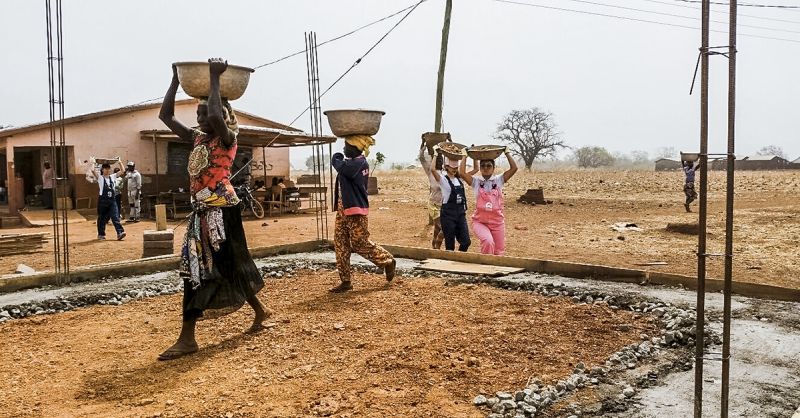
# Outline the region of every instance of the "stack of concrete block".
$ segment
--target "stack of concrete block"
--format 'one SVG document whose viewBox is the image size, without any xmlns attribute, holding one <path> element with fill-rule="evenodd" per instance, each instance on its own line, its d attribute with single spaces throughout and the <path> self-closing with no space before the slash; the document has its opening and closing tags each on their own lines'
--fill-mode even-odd
<svg viewBox="0 0 800 418">
<path fill-rule="evenodd" d="M 143 236 L 143 253 L 142 258 L 152 257 L 173 254 L 174 242 L 174 230 L 170 229 L 167 229 L 162 231 L 149 230 L 145 230 Z"/>
</svg>

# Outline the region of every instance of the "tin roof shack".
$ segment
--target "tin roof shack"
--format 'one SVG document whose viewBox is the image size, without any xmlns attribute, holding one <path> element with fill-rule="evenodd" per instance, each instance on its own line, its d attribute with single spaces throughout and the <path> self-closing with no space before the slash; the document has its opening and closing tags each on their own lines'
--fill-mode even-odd
<svg viewBox="0 0 800 418">
<path fill-rule="evenodd" d="M 790 168 L 789 163 L 786 159 L 775 155 L 752 155 L 736 161 L 735 166 L 736 170 L 777 170 Z"/>
<path fill-rule="evenodd" d="M 64 119 L 68 177 L 63 194 L 76 207 L 88 208 L 96 206 L 98 187 L 85 179 L 86 163 L 90 156 L 105 158 L 120 157 L 124 163 L 128 160 L 134 161 L 143 178 L 143 193 L 148 194 L 188 187 L 187 159 L 192 145 L 176 139 L 155 138 L 145 133 L 163 130 L 165 125 L 157 118 L 161 103 L 130 106 L 76 116 Z M 0 130 L 0 162 L 4 163 L 5 170 L 0 170 L 0 187 L 6 187 L 9 204 L 8 213 L 15 214 L 30 201 L 29 197 L 38 194 L 37 186 L 42 184 L 42 168 L 45 161 L 55 161 L 51 155 L 49 122 L 27 126 Z M 289 177 L 289 148 L 262 147 L 255 144 L 241 143 L 234 167 L 234 171 L 252 156 L 252 177 Z M 253 114 L 236 109 L 238 120 L 242 131 L 264 129 L 287 134 L 295 133 L 307 135 L 287 126 Z M 194 98 L 176 101 L 175 117 L 187 124 L 195 124 L 197 102 Z M 81 206 L 75 205 L 80 198 Z"/>
<path fill-rule="evenodd" d="M 655 171 L 670 171 L 681 170 L 682 168 L 681 162 L 676 160 L 665 158 L 661 158 L 655 161 Z"/>
<path fill-rule="evenodd" d="M 796 159 L 790 163 L 789 168 L 792 169 L 800 169 L 800 158 L 798 158 Z"/>
</svg>

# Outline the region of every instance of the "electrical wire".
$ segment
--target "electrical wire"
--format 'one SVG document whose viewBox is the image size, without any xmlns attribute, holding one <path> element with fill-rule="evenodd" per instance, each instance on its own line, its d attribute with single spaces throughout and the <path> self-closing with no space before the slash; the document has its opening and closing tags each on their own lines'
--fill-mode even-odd
<svg viewBox="0 0 800 418">
<path fill-rule="evenodd" d="M 599 6 L 619 9 L 639 12 L 678 18 L 700 21 L 702 19 L 695 17 L 670 13 L 629 7 L 597 2 L 585 0 L 567 0 L 574 2 Z M 782 29 L 763 26 L 744 24 L 739 24 L 738 26 L 765 30 L 800 34 L 800 31 L 787 29 Z M 710 20 L 711 23 L 728 24 L 728 21 Z"/>
<path fill-rule="evenodd" d="M 316 101 L 308 106 L 290 122 L 287 126 L 292 128 L 294 123 L 302 117 L 306 112 L 310 110 L 312 105 L 314 105 L 345 77 L 349 73 L 368 55 L 394 31 L 411 13 L 415 11 L 417 7 L 427 0 L 419 0 L 416 4 L 412 6 L 404 16 L 400 19 L 364 53 L 329 86 L 317 97 Z M 277 134 L 270 142 L 267 146 L 276 140 L 281 134 Z"/>
<path fill-rule="evenodd" d="M 419 2 L 386 16 L 368 23 L 343 34 L 327 40 L 317 45 L 320 46 L 337 41 L 360 31 L 374 25 L 389 19 L 409 10 L 417 7 L 421 2 Z M 261 65 L 252 68 L 255 70 L 278 63 L 288 59 L 305 53 L 305 49 L 304 49 L 282 57 Z M 136 106 L 150 102 L 160 100 L 164 98 L 164 96 L 157 97 L 141 101 L 130 106 Z M 180 90 L 178 94 L 183 93 Z"/>
<path fill-rule="evenodd" d="M 415 7 L 415 5 L 413 4 L 403 9 L 361 26 L 355 29 L 343 34 L 319 43 L 317 46 L 321 46 L 341 39 L 356 33 L 359 31 L 389 19 Z M 304 53 L 307 51 L 304 49 L 285 56 L 264 64 L 254 67 L 255 70 L 266 66 L 272 65 L 285 60 Z"/>
<path fill-rule="evenodd" d="M 738 14 L 739 17 L 746 17 L 754 19 L 796 24 L 800 24 L 800 21 L 783 19 L 771 17 L 766 17 L 747 14 L 739 13 Z M 701 10 L 700 7 L 690 6 L 692 5 L 676 4 L 675 2 L 671 2 L 658 0 L 639 0 L 642 1 L 658 4 L 689 9 L 694 10 Z M 721 14 L 728 15 L 728 11 L 712 10 L 711 9 L 711 13 L 716 13 Z"/>
<path fill-rule="evenodd" d="M 794 9 L 800 9 L 800 6 L 786 5 L 770 5 L 766 4 L 744 3 L 737 3 L 737 6 L 745 7 L 764 8 L 787 9 L 789 10 Z M 673 0 L 680 2 L 698 4 L 702 4 L 702 0 Z M 730 6 L 730 3 L 718 2 L 711 1 L 710 4 L 715 5 L 726 6 Z"/>
<path fill-rule="evenodd" d="M 519 5 L 554 10 L 563 11 L 581 14 L 605 17 L 622 20 L 631 21 L 654 24 L 664 26 L 675 27 L 696 30 L 701 29 L 696 27 L 671 23 L 657 21 L 630 17 L 607 14 L 582 10 L 571 9 L 521 2 L 509 0 L 492 0 L 496 2 Z M 739 36 L 788 42 L 800 44 L 800 40 L 773 37 L 751 34 L 745 34 L 739 33 Z M 728 34 L 728 31 L 715 30 L 712 29 L 711 32 Z"/>
</svg>

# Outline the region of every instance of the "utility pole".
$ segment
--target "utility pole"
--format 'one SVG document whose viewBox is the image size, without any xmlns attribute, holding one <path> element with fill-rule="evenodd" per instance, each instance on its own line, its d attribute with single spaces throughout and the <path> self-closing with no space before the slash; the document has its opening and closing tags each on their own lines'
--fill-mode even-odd
<svg viewBox="0 0 800 418">
<path fill-rule="evenodd" d="M 442 30 L 441 45 L 436 95 L 435 124 L 434 132 L 441 133 L 442 123 L 443 89 L 447 53 L 452 5 L 452 0 L 446 0 L 445 16 Z"/>
</svg>

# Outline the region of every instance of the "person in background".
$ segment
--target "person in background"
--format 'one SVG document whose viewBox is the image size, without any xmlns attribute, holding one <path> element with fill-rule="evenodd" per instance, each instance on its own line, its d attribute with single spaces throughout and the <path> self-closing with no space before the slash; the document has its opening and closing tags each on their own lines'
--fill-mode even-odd
<svg viewBox="0 0 800 418">
<path fill-rule="evenodd" d="M 97 209 L 98 216 L 97 223 L 98 240 L 106 240 L 105 230 L 108 222 L 110 219 L 117 233 L 117 240 L 121 240 L 125 238 L 126 234 L 119 218 L 119 212 L 115 195 L 115 186 L 117 179 L 117 174 L 111 172 L 111 166 L 107 163 L 103 163 L 99 171 L 95 171 L 95 177 L 97 181 L 99 189 L 99 195 Z M 122 163 L 118 161 L 120 168 L 122 168 Z"/>
<path fill-rule="evenodd" d="M 344 154 L 336 152 L 332 157 L 331 163 L 337 173 L 334 197 L 336 215 L 334 237 L 334 245 L 337 269 L 341 280 L 340 284 L 329 291 L 336 293 L 352 290 L 352 271 L 350 263 L 351 254 L 355 252 L 383 269 L 388 282 L 392 281 L 395 275 L 396 262 L 392 254 L 369 239 L 368 221 L 369 205 L 367 191 L 369 166 L 364 154 L 369 147 L 364 141 L 353 141 L 354 145 L 346 139 Z"/>
<path fill-rule="evenodd" d="M 136 170 L 134 161 L 128 161 L 125 174 L 127 190 L 127 196 L 130 209 L 129 214 L 128 222 L 139 222 L 140 214 L 140 207 L 142 184 L 142 178 L 140 173 Z"/>
<path fill-rule="evenodd" d="M 467 203 L 466 202 L 465 185 L 461 180 L 458 173 L 459 161 L 448 159 L 444 172 L 440 173 L 435 168 L 430 171 L 439 184 L 443 198 L 441 204 L 440 220 L 444 239 L 445 249 L 449 251 L 455 250 L 455 241 L 459 242 L 459 251 L 466 252 L 471 244 L 466 218 Z M 443 157 L 439 152 L 436 158 L 439 162 Z"/>
<path fill-rule="evenodd" d="M 690 161 L 682 161 L 683 170 L 685 175 L 684 189 L 685 199 L 684 207 L 686 212 L 691 212 L 690 204 L 698 197 L 698 195 L 694 187 L 695 173 L 700 163 L 698 159 L 693 165 Z"/>
<path fill-rule="evenodd" d="M 42 199 L 43 205 L 45 209 L 53 209 L 53 191 L 55 179 L 55 175 L 54 170 L 50 164 L 48 160 L 43 163 L 42 180 L 43 186 Z"/>
<path fill-rule="evenodd" d="M 122 214 L 122 196 L 123 188 L 125 173 L 120 174 L 121 170 L 119 167 L 115 167 L 113 171 L 117 176 L 115 180 L 115 200 L 117 205 L 117 209 L 121 218 Z"/>
<path fill-rule="evenodd" d="M 442 192 L 440 184 L 432 174 L 435 171 L 442 170 L 441 160 L 436 161 L 432 156 L 428 154 L 424 138 L 423 138 L 418 158 L 425 173 L 428 178 L 429 186 L 428 216 L 429 220 L 429 225 L 433 225 L 433 236 L 431 244 L 433 249 L 440 249 L 444 238 L 442 230 L 440 216 L 442 201 Z"/>
<path fill-rule="evenodd" d="M 500 175 L 495 175 L 495 160 L 479 160 L 480 174 L 474 177 L 466 171 L 466 159 L 463 159 L 459 168 L 459 176 L 472 185 L 476 198 L 476 208 L 472 217 L 474 234 L 480 239 L 482 254 L 504 255 L 505 249 L 505 220 L 503 210 L 503 186 L 517 171 L 518 167 L 510 152 L 506 150 L 505 155 L 509 163 L 510 168 Z"/>
</svg>

